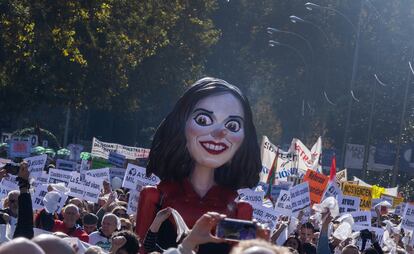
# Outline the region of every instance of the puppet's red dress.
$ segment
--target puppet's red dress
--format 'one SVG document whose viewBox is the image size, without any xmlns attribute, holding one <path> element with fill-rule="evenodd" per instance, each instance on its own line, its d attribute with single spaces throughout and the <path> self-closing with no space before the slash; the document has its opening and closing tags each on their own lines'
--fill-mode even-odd
<svg viewBox="0 0 414 254">
<path fill-rule="evenodd" d="M 190 230 L 195 223 L 204 213 L 212 211 L 227 215 L 229 217 L 247 220 L 251 220 L 253 210 L 250 204 L 246 202 L 234 202 L 237 196 L 237 192 L 227 188 L 216 185 L 211 188 L 202 199 L 195 191 L 190 181 L 186 178 L 180 182 L 166 181 L 161 182 L 157 187 L 152 187 L 148 186 L 143 189 L 140 195 L 136 223 L 136 231 L 139 237 L 143 240 L 148 230 L 156 215 L 157 211 L 167 207 L 175 208 L 183 218 Z"/>
</svg>

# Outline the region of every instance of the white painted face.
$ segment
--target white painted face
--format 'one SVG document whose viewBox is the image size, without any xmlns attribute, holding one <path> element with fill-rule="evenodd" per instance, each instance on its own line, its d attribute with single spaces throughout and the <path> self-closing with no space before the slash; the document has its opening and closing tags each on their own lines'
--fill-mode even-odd
<svg viewBox="0 0 414 254">
<path fill-rule="evenodd" d="M 199 101 L 195 106 L 186 123 L 185 132 L 187 143 L 187 148 L 192 158 L 195 162 L 196 166 L 214 169 L 219 167 L 230 161 L 243 142 L 244 138 L 244 112 L 240 101 L 233 95 L 229 93 L 221 94 L 209 96 Z"/>
</svg>

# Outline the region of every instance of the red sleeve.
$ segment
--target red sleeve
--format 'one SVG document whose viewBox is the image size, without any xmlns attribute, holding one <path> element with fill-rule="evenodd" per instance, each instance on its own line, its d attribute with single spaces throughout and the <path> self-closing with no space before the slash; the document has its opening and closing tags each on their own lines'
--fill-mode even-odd
<svg viewBox="0 0 414 254">
<path fill-rule="evenodd" d="M 89 236 L 85 231 L 81 230 L 78 231 L 80 232 L 77 237 L 82 241 L 88 243 L 89 243 Z"/>
<path fill-rule="evenodd" d="M 237 204 L 237 211 L 236 218 L 244 220 L 252 220 L 253 210 L 252 206 L 247 202 L 243 201 L 239 201 Z"/>
<path fill-rule="evenodd" d="M 146 234 L 156 215 L 157 207 L 156 207 L 159 202 L 160 198 L 160 193 L 157 187 L 151 186 L 147 186 L 142 189 L 140 194 L 138 206 L 137 210 L 136 225 L 136 232 L 140 239 L 141 243 L 143 243 Z"/>
</svg>

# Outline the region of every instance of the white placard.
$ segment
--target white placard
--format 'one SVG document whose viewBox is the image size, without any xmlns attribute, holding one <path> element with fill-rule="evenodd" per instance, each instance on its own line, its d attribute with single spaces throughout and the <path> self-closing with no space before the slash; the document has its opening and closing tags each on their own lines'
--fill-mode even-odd
<svg viewBox="0 0 414 254">
<path fill-rule="evenodd" d="M 327 186 L 323 195 L 322 201 L 329 197 L 340 198 L 338 197 L 342 196 L 342 192 L 335 181 L 330 181 Z"/>
<path fill-rule="evenodd" d="M 14 190 L 18 190 L 19 189 L 17 184 L 15 180 L 17 178 L 14 176 L 9 175 L 9 177 L 4 177 L 0 183 L 0 201 L 2 201 L 6 196 L 7 198 L 8 193 Z M 2 209 L 3 202 L 0 202 L 0 205 Z"/>
<path fill-rule="evenodd" d="M 153 174 L 149 177 L 146 177 L 146 169 L 133 164 L 128 164 L 122 186 L 123 187 L 131 189 L 135 189 L 138 184 L 143 186 L 150 185 L 156 185 L 161 181 L 158 177 Z"/>
<path fill-rule="evenodd" d="M 414 230 L 414 205 L 410 204 L 407 204 L 403 213 L 403 219 L 402 217 L 401 227 L 405 229 L 412 230 Z"/>
<path fill-rule="evenodd" d="M 74 161 L 65 160 L 61 159 L 57 159 L 56 164 L 56 168 L 69 171 L 76 171 L 77 167 L 77 163 Z"/>
<path fill-rule="evenodd" d="M 371 226 L 371 215 L 370 211 L 355 211 L 357 212 L 352 212 L 350 213 L 354 220 L 354 225 L 357 225 L 369 227 Z"/>
<path fill-rule="evenodd" d="M 270 230 L 272 233 L 275 228 L 278 218 L 281 214 L 277 211 L 271 208 L 265 207 L 261 205 L 258 205 L 254 204 L 253 206 L 252 204 L 253 210 L 253 218 L 257 220 L 259 223 L 266 224 Z"/>
<path fill-rule="evenodd" d="M 246 189 L 240 189 L 237 191 L 239 195 L 240 200 L 243 200 L 248 202 L 251 204 L 257 204 L 261 205 L 263 203 L 264 193 L 263 191 L 254 191 L 248 188 L 244 188 Z"/>
<path fill-rule="evenodd" d="M 111 152 L 115 152 L 119 154 L 123 155 L 128 159 L 147 158 L 149 154 L 149 149 L 134 147 L 127 146 L 114 143 L 111 143 L 103 142 L 93 137 L 91 153 L 93 156 L 102 157 L 100 158 L 108 159 L 110 151 Z"/>
<path fill-rule="evenodd" d="M 103 184 L 103 179 L 98 178 L 87 175 L 86 174 L 84 184 L 85 188 L 84 199 L 88 201 L 90 201 L 96 203 L 98 202 L 99 195 L 100 195 Z"/>
<path fill-rule="evenodd" d="M 299 211 L 307 208 L 310 207 L 310 203 L 309 188 L 308 182 L 304 182 L 302 183 L 292 187 L 290 190 L 291 201 L 292 213 L 295 214 L 299 212 Z"/>
<path fill-rule="evenodd" d="M 73 197 L 78 198 L 82 200 L 84 198 L 85 190 L 83 181 L 81 181 L 80 173 L 76 172 L 72 172 L 72 174 L 69 182 L 67 186 L 67 187 L 69 190 L 68 195 Z"/>
<path fill-rule="evenodd" d="M 85 171 L 87 175 L 89 175 L 98 178 L 102 178 L 100 179 L 107 180 L 110 184 L 110 172 L 109 168 L 101 168 L 97 169 L 92 169 Z"/>
<path fill-rule="evenodd" d="M 125 168 L 110 168 L 109 171 L 110 178 L 111 180 L 115 177 L 119 177 L 121 180 L 124 179 L 125 174 L 126 170 Z"/>
<path fill-rule="evenodd" d="M 405 210 L 405 208 L 407 204 L 408 203 L 400 203 L 400 204 L 396 206 L 394 214 L 395 213 L 397 215 L 401 216 Z"/>
<path fill-rule="evenodd" d="M 49 171 L 49 178 L 48 183 L 57 183 L 61 182 L 65 183 L 65 186 L 67 186 L 71 178 L 71 171 L 67 171 L 58 169 L 53 169 L 52 167 Z"/>
<path fill-rule="evenodd" d="M 291 213 L 291 202 L 290 191 L 285 190 L 281 190 L 274 209 L 286 215 L 290 215 Z"/>
<path fill-rule="evenodd" d="M 346 213 L 358 211 L 360 210 L 360 198 L 358 197 L 350 196 L 346 195 L 342 195 L 342 196 L 338 198 L 338 201 L 339 211 L 341 214 Z"/>
<path fill-rule="evenodd" d="M 35 180 L 32 184 L 34 188 L 35 188 L 42 184 L 46 184 L 48 183 L 49 175 L 46 171 L 42 171 L 42 172 Z"/>
<path fill-rule="evenodd" d="M 32 201 L 32 205 L 34 210 L 39 210 L 44 208 L 43 198 L 47 193 L 48 192 L 47 189 L 48 185 L 46 184 L 42 185 L 40 185 L 35 189 Z M 61 192 L 59 192 L 60 196 L 61 196 L 59 200 L 58 199 L 57 211 L 55 212 L 59 213 L 62 211 L 61 210 L 65 205 L 66 201 L 68 197 L 67 195 Z"/>
<path fill-rule="evenodd" d="M 124 166 L 126 159 L 124 155 L 116 153 L 117 152 L 111 152 L 109 153 L 108 162 L 118 167 L 124 167 Z"/>
<path fill-rule="evenodd" d="M 355 225 L 354 224 L 353 229 L 355 232 L 360 231 L 366 229 L 368 229 L 370 232 L 373 231 L 375 232 L 377 242 L 381 245 L 382 245 L 382 241 L 384 233 L 384 229 L 375 227 L 369 227 L 357 225 Z M 362 239 L 359 237 L 356 243 L 360 250 L 362 247 Z M 372 244 L 370 239 L 368 239 L 366 243 L 365 248 L 368 248 Z"/>
<path fill-rule="evenodd" d="M 140 193 L 142 189 L 142 186 L 138 185 L 137 184 L 137 188 L 135 190 L 131 190 L 130 193 L 128 202 L 127 213 L 130 214 L 136 214 L 139 200 Z"/>
<path fill-rule="evenodd" d="M 25 158 L 24 160 L 28 162 L 28 163 L 29 168 L 28 168 L 31 177 L 35 178 L 38 176 L 40 176 L 45 166 L 47 159 L 47 155 L 45 154 L 42 155 L 30 157 Z"/>
</svg>

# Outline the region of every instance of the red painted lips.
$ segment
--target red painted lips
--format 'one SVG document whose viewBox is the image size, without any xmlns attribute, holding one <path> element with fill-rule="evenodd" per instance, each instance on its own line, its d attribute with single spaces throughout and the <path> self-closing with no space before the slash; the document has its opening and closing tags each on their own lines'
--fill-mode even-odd
<svg viewBox="0 0 414 254">
<path fill-rule="evenodd" d="M 229 147 L 224 143 L 218 143 L 211 141 L 203 141 L 199 143 L 202 145 L 202 146 L 208 153 L 216 155 L 221 153 L 225 151 Z"/>
</svg>

